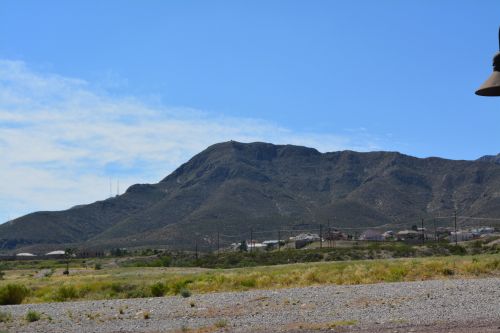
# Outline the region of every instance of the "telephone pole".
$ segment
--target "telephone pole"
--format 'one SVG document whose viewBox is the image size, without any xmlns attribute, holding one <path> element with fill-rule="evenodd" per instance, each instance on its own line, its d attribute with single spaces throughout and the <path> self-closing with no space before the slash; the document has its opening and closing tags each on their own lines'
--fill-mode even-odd
<svg viewBox="0 0 500 333">
<path fill-rule="evenodd" d="M 455 237 L 455 245 L 458 245 L 458 241 L 457 236 L 458 238 L 457 231 L 457 212 L 455 209 L 454 214 L 454 221 Z"/>
<path fill-rule="evenodd" d="M 198 257 L 198 241 L 196 237 L 195 242 L 195 258 L 197 261 Z"/>
<path fill-rule="evenodd" d="M 328 238 L 327 247 L 332 247 L 332 240 L 330 239 L 331 237 L 330 220 L 330 218 L 328 218 L 327 236 Z"/>
<path fill-rule="evenodd" d="M 279 227 L 278 232 L 278 251 L 280 251 L 281 245 L 281 230 Z"/>
<path fill-rule="evenodd" d="M 425 243 L 425 238 L 424 223 L 424 218 L 421 218 L 421 222 L 422 236 L 422 245 L 426 244 Z"/>
<path fill-rule="evenodd" d="M 322 224 L 320 224 L 320 236 L 319 234 L 320 238 L 320 250 L 322 247 L 323 240 L 322 233 Z"/>
<path fill-rule="evenodd" d="M 252 252 L 253 242 L 253 228 L 251 228 L 250 231 L 250 252 Z"/>
<path fill-rule="evenodd" d="M 435 239 L 436 242 L 438 242 L 437 229 L 436 221 L 435 217 L 433 221 L 434 223 Z"/>
<path fill-rule="evenodd" d="M 218 229 L 217 231 L 217 256 L 219 256 L 220 248 L 220 233 Z"/>
</svg>

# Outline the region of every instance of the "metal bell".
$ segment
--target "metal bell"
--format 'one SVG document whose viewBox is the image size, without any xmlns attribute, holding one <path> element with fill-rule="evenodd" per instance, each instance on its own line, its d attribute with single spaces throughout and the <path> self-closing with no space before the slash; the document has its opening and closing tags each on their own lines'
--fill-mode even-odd
<svg viewBox="0 0 500 333">
<path fill-rule="evenodd" d="M 500 96 L 500 51 L 493 57 L 493 72 L 491 76 L 487 79 L 475 93 L 480 96 Z M 500 30 L 499 32 L 499 45 L 500 43 Z"/>
<path fill-rule="evenodd" d="M 493 62 L 494 71 L 491 75 L 481 86 L 475 93 L 480 96 L 500 96 L 500 52 L 495 55 Z"/>
</svg>

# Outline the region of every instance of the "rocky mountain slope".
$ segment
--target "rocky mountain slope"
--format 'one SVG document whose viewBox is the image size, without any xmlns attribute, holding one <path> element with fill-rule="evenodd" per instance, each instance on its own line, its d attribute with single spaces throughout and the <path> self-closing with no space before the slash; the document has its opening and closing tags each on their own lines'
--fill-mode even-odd
<svg viewBox="0 0 500 333">
<path fill-rule="evenodd" d="M 406 223 L 410 225 L 424 218 L 452 214 L 456 208 L 462 215 L 500 217 L 500 165 L 495 158 L 487 157 L 474 161 L 462 161 L 433 158 L 420 159 L 395 152 L 377 152 L 361 153 L 350 151 L 321 153 L 314 149 L 298 146 L 261 143 L 241 143 L 232 141 L 213 145 L 195 156 L 157 184 L 140 184 L 131 186 L 123 195 L 63 211 L 32 213 L 0 226 L 0 248 L 9 249 L 36 245 L 67 244 L 83 244 L 88 247 L 115 247 L 163 244 L 178 249 L 193 248 L 193 242 L 198 242 L 200 247 L 208 247 L 214 244 L 217 230 L 221 235 L 221 242 L 226 243 L 249 237 L 249 231 L 275 230 L 264 235 L 276 238 L 275 231 L 302 223 L 321 224 L 330 223 L 338 227 L 365 227 Z"/>
</svg>

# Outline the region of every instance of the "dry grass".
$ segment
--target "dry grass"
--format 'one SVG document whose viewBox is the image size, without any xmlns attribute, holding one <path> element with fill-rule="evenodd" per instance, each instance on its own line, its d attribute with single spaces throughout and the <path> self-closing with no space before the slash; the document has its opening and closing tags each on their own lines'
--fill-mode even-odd
<svg viewBox="0 0 500 333">
<path fill-rule="evenodd" d="M 78 299 L 97 299 L 150 297 L 155 292 L 153 286 L 161 281 L 165 295 L 175 295 L 187 290 L 194 293 L 283 288 L 325 284 L 339 284 L 344 285 L 454 278 L 462 278 L 500 276 L 500 254 L 492 255 L 435 257 L 429 258 L 376 260 L 316 263 L 219 270 L 208 270 L 165 268 L 104 268 L 97 271 L 91 268 L 77 270 L 69 276 L 63 276 L 62 270 L 58 270 L 50 277 L 35 278 L 35 271 L 25 270 L 8 271 L 4 279 L 0 281 L 0 288 L 12 282 L 23 284 L 31 290 L 30 295 L 25 299 L 24 303 L 73 300 Z"/>
</svg>

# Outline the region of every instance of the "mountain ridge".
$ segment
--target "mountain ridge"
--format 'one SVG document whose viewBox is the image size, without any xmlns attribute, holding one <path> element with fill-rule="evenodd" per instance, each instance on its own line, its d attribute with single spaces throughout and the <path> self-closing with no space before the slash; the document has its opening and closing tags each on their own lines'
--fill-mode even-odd
<svg viewBox="0 0 500 333">
<path fill-rule="evenodd" d="M 369 227 L 382 224 L 413 223 L 418 219 L 440 214 L 449 214 L 456 209 L 467 215 L 500 216 L 500 166 L 495 159 L 487 156 L 474 161 L 442 159 L 438 157 L 418 158 L 396 152 L 381 151 L 361 153 L 347 150 L 335 152 L 321 153 L 313 148 L 290 145 L 276 145 L 261 142 L 247 143 L 230 141 L 212 145 L 192 158 L 156 184 L 136 184 L 129 187 L 123 195 L 86 205 L 79 205 L 67 210 L 54 212 L 34 212 L 0 226 L 0 248 L 5 249 L 62 244 L 75 244 L 92 247 L 106 247 L 164 245 L 174 249 L 192 248 L 193 238 L 199 239 L 201 248 L 210 246 L 216 230 L 244 238 L 250 227 L 263 230 L 301 223 L 326 223 L 329 219 L 338 227 Z"/>
</svg>

